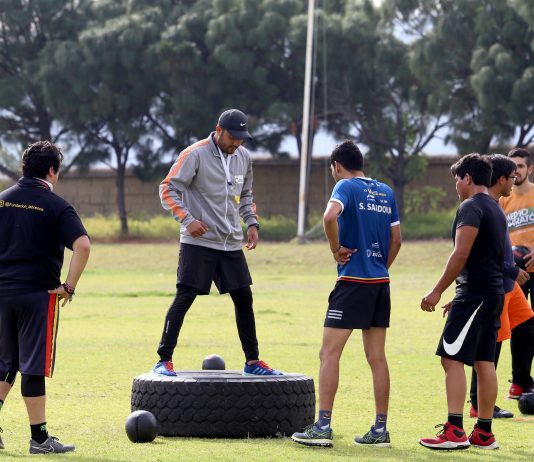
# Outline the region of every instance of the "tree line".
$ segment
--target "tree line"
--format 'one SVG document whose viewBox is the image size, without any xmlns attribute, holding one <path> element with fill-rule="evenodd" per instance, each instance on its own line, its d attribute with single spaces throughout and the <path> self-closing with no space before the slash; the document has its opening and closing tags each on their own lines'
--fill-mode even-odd
<svg viewBox="0 0 534 462">
<path fill-rule="evenodd" d="M 71 154 L 63 170 L 88 168 L 97 161 L 106 163 L 116 172 L 117 206 L 123 234 L 129 233 L 124 190 L 125 171 L 130 164 L 141 178 L 161 177 L 177 152 L 212 131 L 218 113 L 229 107 L 239 107 L 250 115 L 255 137 L 252 148 L 261 148 L 279 157 L 282 139 L 293 135 L 300 150 L 307 10 L 308 0 L 0 0 L 0 172 L 16 180 L 21 148 L 38 139 L 49 139 L 60 144 Z M 424 150 L 442 129 L 447 131 L 447 140 L 461 152 L 486 152 L 504 146 L 528 146 L 534 138 L 534 3 L 530 0 L 385 0 L 377 7 L 369 0 L 316 0 L 316 31 L 314 51 L 313 132 L 321 128 L 338 138 L 350 137 L 366 147 L 374 175 L 393 183 L 402 213 L 405 186 L 425 169 Z"/>
</svg>

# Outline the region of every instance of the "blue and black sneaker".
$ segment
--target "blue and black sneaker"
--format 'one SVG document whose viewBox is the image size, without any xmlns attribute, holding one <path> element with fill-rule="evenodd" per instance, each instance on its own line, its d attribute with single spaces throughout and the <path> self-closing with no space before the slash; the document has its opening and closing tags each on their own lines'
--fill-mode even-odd
<svg viewBox="0 0 534 462">
<path fill-rule="evenodd" d="M 291 438 L 294 442 L 308 446 L 329 447 L 333 447 L 333 430 L 329 427 L 326 429 L 322 429 L 315 424 L 310 425 L 303 430 L 303 432 L 294 432 Z"/>
<path fill-rule="evenodd" d="M 263 361 L 259 361 L 251 365 L 245 364 L 243 374 L 245 376 L 264 376 L 283 375 L 283 373 L 270 367 L 268 364 Z"/>
<path fill-rule="evenodd" d="M 374 427 L 370 427 L 372 428 L 363 436 L 356 436 L 354 440 L 354 444 L 359 445 L 378 447 L 391 447 L 391 443 L 389 433 L 388 431 L 384 431 L 380 433 L 374 431 Z"/>
<path fill-rule="evenodd" d="M 171 376 L 175 376 L 177 375 L 174 369 L 172 361 L 161 361 L 157 363 L 156 364 L 153 369 L 153 372 L 160 375 Z"/>
</svg>

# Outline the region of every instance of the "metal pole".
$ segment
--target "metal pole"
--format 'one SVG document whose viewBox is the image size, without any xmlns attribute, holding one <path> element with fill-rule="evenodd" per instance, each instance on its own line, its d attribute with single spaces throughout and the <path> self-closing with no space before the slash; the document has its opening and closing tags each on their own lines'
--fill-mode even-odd
<svg viewBox="0 0 534 462">
<path fill-rule="evenodd" d="M 309 144 L 310 120 L 310 104 L 312 72 L 312 59 L 314 28 L 315 4 L 315 0 L 308 0 L 308 12 L 305 73 L 303 110 L 301 139 L 300 168 L 299 199 L 297 236 L 301 244 L 305 241 L 304 233 L 305 219 L 305 213 L 307 205 L 306 189 L 307 177 L 307 167 Z"/>
</svg>

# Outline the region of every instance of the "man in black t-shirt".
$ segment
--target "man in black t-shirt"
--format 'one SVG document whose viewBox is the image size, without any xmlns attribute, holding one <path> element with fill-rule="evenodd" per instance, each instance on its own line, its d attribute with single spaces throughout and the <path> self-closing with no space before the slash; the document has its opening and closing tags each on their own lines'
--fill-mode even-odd
<svg viewBox="0 0 534 462">
<path fill-rule="evenodd" d="M 59 316 L 59 301 L 63 301 L 62 306 L 72 299 L 76 285 L 86 265 L 90 250 L 89 237 L 76 212 L 70 204 L 52 192 L 58 181 L 59 169 L 63 156 L 59 148 L 47 140 L 31 144 L 23 154 L 22 163 L 23 177 L 12 187 L 0 192 L 0 410 L 13 385 L 17 372 L 21 372 L 21 393 L 25 402 L 31 426 L 30 454 L 60 453 L 73 451 L 75 446 L 62 444 L 57 438 L 48 435 L 46 424 L 45 403 L 45 377 L 51 377 L 54 369 L 56 335 Z M 73 251 L 66 280 L 61 285 L 60 276 L 65 246 Z M 0 450 L 4 447 L 0 439 Z"/>
<path fill-rule="evenodd" d="M 464 449 L 472 445 L 486 449 L 495 449 L 499 447 L 491 430 L 492 417 L 497 393 L 497 381 L 494 362 L 497 335 L 504 298 L 503 281 L 504 259 L 504 246 L 506 234 L 506 219 L 496 200 L 488 194 L 491 178 L 492 168 L 490 160 L 477 154 L 470 154 L 461 159 L 451 167 L 459 197 L 462 202 L 458 209 L 452 231 L 454 249 L 439 280 L 433 290 L 423 297 L 420 307 L 425 311 L 434 311 L 444 291 L 456 280 L 456 294 L 453 300 L 443 307 L 444 315 L 449 313 L 436 353 L 440 356 L 446 377 L 448 419 L 436 437 L 421 439 L 420 444 L 431 449 Z M 476 367 L 478 378 L 478 420 L 471 435 L 467 437 L 463 429 L 463 411 L 466 394 L 466 380 L 464 364 Z"/>
</svg>

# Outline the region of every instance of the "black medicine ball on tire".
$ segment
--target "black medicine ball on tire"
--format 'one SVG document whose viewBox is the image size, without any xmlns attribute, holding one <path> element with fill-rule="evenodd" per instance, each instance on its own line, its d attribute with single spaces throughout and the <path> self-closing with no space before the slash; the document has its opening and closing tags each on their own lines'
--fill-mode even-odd
<svg viewBox="0 0 534 462">
<path fill-rule="evenodd" d="M 518 407 L 521 413 L 523 414 L 530 415 L 534 415 L 534 392 L 530 392 L 532 393 L 524 393 L 520 398 L 518 403 Z"/>
<path fill-rule="evenodd" d="M 530 252 L 529 248 L 528 248 L 524 246 L 513 246 L 512 248 L 514 259 L 516 266 L 517 266 L 525 271 L 526 267 L 524 257 Z"/>
<path fill-rule="evenodd" d="M 225 370 L 225 363 L 224 359 L 220 356 L 215 354 L 211 354 L 207 356 L 203 359 L 202 365 L 202 369 L 205 370 Z"/>
<path fill-rule="evenodd" d="M 143 410 L 137 410 L 128 416 L 125 427 L 128 438 L 135 443 L 145 443 L 153 441 L 157 437 L 158 424 L 156 418 L 151 412 Z"/>
</svg>

